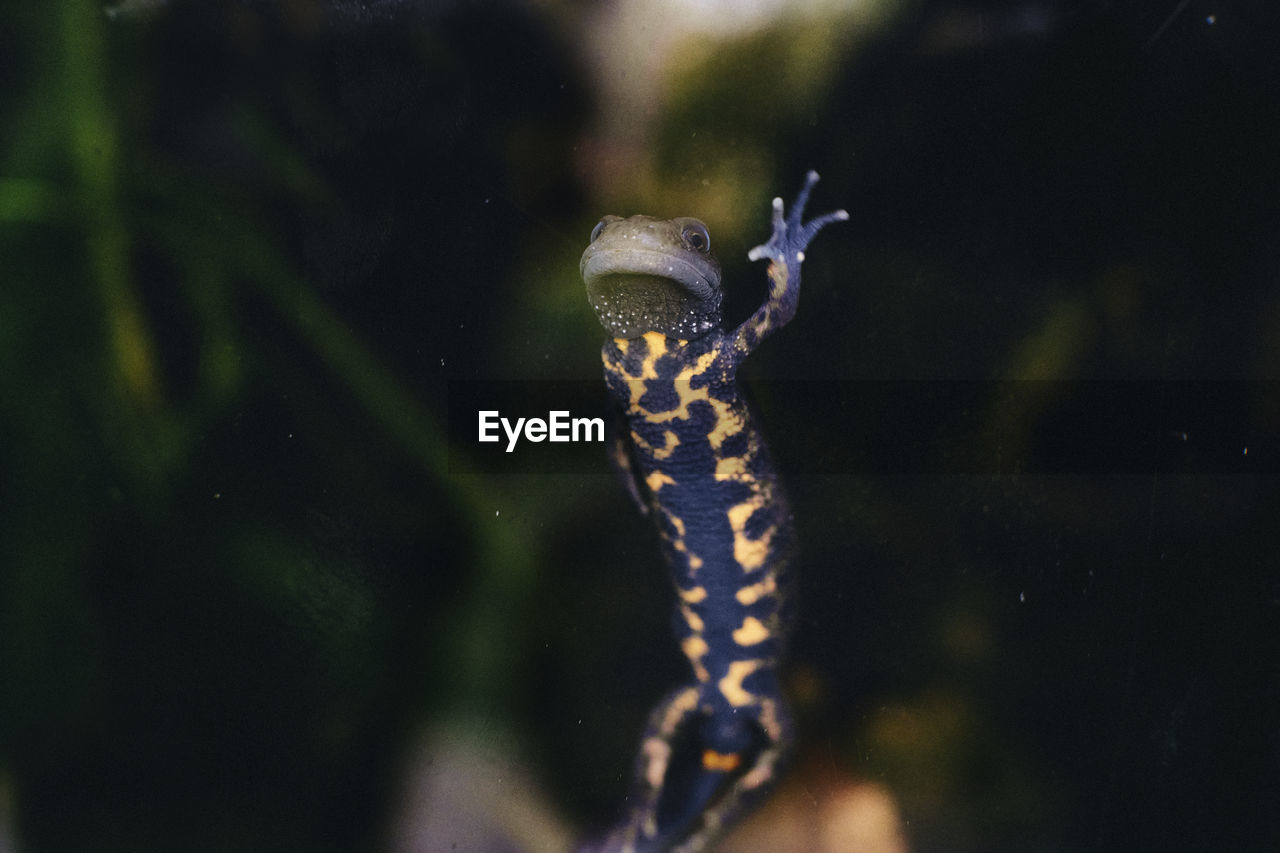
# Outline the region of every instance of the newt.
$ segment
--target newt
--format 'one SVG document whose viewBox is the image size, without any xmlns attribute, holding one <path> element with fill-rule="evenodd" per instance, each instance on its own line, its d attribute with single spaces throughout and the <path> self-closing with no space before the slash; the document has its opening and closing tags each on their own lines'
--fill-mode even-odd
<svg viewBox="0 0 1280 853">
<path fill-rule="evenodd" d="M 590 304 L 609 336 L 601 351 L 609 394 L 624 417 L 610 454 L 637 506 L 655 521 L 675 588 L 675 624 L 680 646 L 692 669 L 692 680 L 669 694 L 651 713 L 637 761 L 631 807 L 623 821 L 593 851 L 702 850 L 760 799 L 774 781 L 793 729 L 778 674 L 785 638 L 784 596 L 794 535 L 792 517 L 758 424 L 737 386 L 736 373 L 749 353 L 796 315 L 804 250 L 824 226 L 849 217 L 842 209 L 803 222 L 804 207 L 818 174 L 810 172 L 787 216 L 780 198 L 773 200 L 771 237 L 748 253 L 751 261 L 767 259 L 768 298 L 748 319 L 730 331 L 723 330 L 721 273 L 706 225 L 698 219 L 606 216 L 596 225 L 579 264 Z"/>
</svg>

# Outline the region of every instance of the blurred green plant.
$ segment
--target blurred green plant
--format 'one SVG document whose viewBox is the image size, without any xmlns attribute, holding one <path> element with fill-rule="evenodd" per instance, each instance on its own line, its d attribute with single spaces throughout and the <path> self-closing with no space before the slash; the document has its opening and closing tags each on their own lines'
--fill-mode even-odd
<svg viewBox="0 0 1280 853">
<path fill-rule="evenodd" d="M 445 438 L 436 415 L 295 268 L 270 204 L 241 184 L 151 146 L 153 70 L 128 60 L 146 34 L 140 29 L 111 29 L 95 4 L 65 1 L 23 11 L 17 29 L 25 48 L 11 54 L 25 84 L 0 101 L 5 125 L 21 129 L 0 152 L 0 247 L 5 281 L 0 290 L 0 506 L 0 681 L 0 770 L 11 774 L 20 830 L 32 849 L 76 847 L 93 837 L 99 849 L 128 849 L 155 831 L 186 847 L 197 833 L 210 850 L 276 838 L 349 850 L 373 830 L 403 729 L 424 714 L 500 709 L 519 684 L 517 647 L 537 558 L 524 527 L 500 513 L 518 500 L 479 478 L 449 478 Z M 331 191 L 267 116 L 248 105 L 236 113 L 237 128 L 266 163 L 287 211 L 332 205 Z M 307 425 L 294 444 L 248 447 L 242 421 L 289 397 L 266 432 Z M 360 520 L 324 517 L 325 498 L 296 498 L 331 481 L 345 481 L 352 493 L 331 503 Z M 362 552 L 370 538 L 374 549 L 414 548 L 394 569 Z M 407 493 L 386 475 L 405 466 L 421 484 Z M 411 614 L 414 600 L 428 602 L 428 612 Z M 336 824 L 350 837 L 323 837 Z"/>
</svg>

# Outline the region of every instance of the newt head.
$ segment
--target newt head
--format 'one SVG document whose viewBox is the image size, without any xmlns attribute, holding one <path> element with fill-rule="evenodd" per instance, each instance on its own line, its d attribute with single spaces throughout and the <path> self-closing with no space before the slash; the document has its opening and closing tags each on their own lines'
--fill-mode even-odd
<svg viewBox="0 0 1280 853">
<path fill-rule="evenodd" d="M 580 268 L 590 302 L 602 325 L 614 338 L 635 338 L 653 330 L 671 338 L 690 340 L 720 327 L 722 294 L 720 267 L 711 251 L 707 226 L 697 219 L 686 217 L 665 220 L 639 215 L 626 218 L 606 215 L 593 229 L 590 242 L 581 259 Z"/>
</svg>

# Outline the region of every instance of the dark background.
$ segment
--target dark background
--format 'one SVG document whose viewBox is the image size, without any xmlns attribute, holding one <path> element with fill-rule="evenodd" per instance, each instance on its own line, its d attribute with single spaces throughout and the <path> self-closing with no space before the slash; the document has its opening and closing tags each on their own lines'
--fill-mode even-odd
<svg viewBox="0 0 1280 853">
<path fill-rule="evenodd" d="M 867 16 L 791 16 L 763 29 L 690 38 L 665 67 L 649 101 L 618 99 L 635 67 L 598 49 L 609 3 L 236 2 L 100 5 L 62 0 L 8 11 L 0 48 L 0 826 L 24 851 L 385 850 L 415 819 L 402 791 L 445 742 L 464 744 L 450 774 L 493 763 L 514 767 L 498 797 L 523 784 L 563 841 L 615 815 L 646 710 L 685 672 L 668 630 L 670 601 L 653 533 L 607 472 L 471 473 L 449 431 L 451 381 L 597 378 L 601 333 L 582 294 L 577 258 L 600 214 L 698 215 L 709 223 L 737 322 L 764 297 L 763 271 L 744 255 L 767 235 L 768 200 L 819 169 L 812 210 L 850 210 L 811 247 L 798 319 L 751 358 L 747 372 L 789 484 L 802 544 L 790 683 L 801 728 L 795 776 L 873 780 L 892 796 L 913 851 L 1264 849 L 1280 839 L 1280 562 L 1275 446 L 1280 422 L 1280 33 L 1270 2 L 888 2 Z M 1138 389 L 1154 457 L 1182 443 L 1172 462 L 1074 465 L 1083 433 L 1124 432 L 1134 405 L 1089 390 L 1101 379 Z M 546 832 L 458 812 L 454 824 L 423 819 L 429 849 L 555 849 Z M 827 468 L 863 435 L 885 441 L 895 421 L 938 437 L 937 461 Z M 993 389 L 957 414 L 951 396 L 859 394 L 878 382 Z M 1032 406 L 1002 403 L 1000 380 L 1048 381 L 1053 393 Z M 830 393 L 788 396 L 780 380 L 829 383 Z M 1208 462 L 1237 444 L 1243 463 Z"/>
</svg>

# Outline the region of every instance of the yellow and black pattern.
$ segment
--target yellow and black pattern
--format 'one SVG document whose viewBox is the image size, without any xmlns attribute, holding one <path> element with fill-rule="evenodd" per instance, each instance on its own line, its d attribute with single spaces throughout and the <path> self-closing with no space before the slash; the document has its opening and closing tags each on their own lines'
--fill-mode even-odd
<svg viewBox="0 0 1280 853">
<path fill-rule="evenodd" d="M 583 276 L 602 323 L 617 335 L 603 346 L 603 358 L 609 393 L 625 417 L 621 464 L 633 479 L 633 493 L 656 522 L 676 590 L 676 631 L 695 680 L 671 693 L 652 713 L 638 759 L 635 796 L 629 817 L 596 849 L 626 851 L 702 849 L 767 788 L 789 741 L 790 727 L 777 672 L 784 638 L 783 598 L 793 535 L 791 516 L 760 432 L 736 385 L 736 371 L 753 347 L 795 315 L 804 248 L 822 226 L 848 216 L 842 210 L 802 223 L 803 206 L 817 174 L 811 173 L 787 219 L 775 199 L 772 239 L 751 252 L 752 259 L 769 258 L 770 298 L 743 324 L 728 334 L 719 327 L 720 281 L 704 225 L 696 220 L 603 219 L 583 259 Z M 684 334 L 711 322 L 704 334 Z"/>
</svg>

